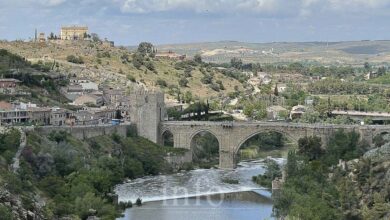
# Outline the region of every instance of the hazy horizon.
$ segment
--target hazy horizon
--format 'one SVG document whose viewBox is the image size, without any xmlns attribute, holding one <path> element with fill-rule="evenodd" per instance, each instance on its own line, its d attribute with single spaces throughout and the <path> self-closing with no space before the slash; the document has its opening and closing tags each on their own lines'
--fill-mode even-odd
<svg viewBox="0 0 390 220">
<path fill-rule="evenodd" d="M 0 5 L 0 39 L 12 40 L 33 38 L 36 27 L 41 32 L 59 34 L 61 25 L 88 25 L 90 32 L 97 33 L 103 38 L 107 38 L 114 41 L 118 45 L 131 46 L 136 45 L 140 42 L 147 41 L 157 45 L 231 41 L 254 43 L 289 42 L 328 42 L 374 40 L 383 40 L 390 39 L 390 0 L 282 0 L 131 0 L 10 0 L 1 0 Z"/>
</svg>

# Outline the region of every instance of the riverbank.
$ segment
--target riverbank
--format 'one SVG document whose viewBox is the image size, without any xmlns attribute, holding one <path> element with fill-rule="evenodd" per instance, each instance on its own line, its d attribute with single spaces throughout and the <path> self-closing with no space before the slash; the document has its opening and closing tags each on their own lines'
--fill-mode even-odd
<svg viewBox="0 0 390 220">
<path fill-rule="evenodd" d="M 39 215 L 43 219 L 85 219 L 92 215 L 101 219 L 115 219 L 123 212 L 117 204 L 116 197 L 112 192 L 115 185 L 122 183 L 127 178 L 135 179 L 146 175 L 157 175 L 163 173 L 169 173 L 173 170 L 164 158 L 165 151 L 159 146 L 145 139 L 135 136 L 123 137 L 116 134 L 101 136 L 86 140 L 80 140 L 65 132 L 52 132 L 48 135 L 44 135 L 37 132 L 27 132 L 26 145 L 21 151 L 20 157 L 20 166 L 16 174 L 8 170 L 16 153 L 20 140 L 20 132 L 10 132 L 0 137 L 0 216 L 7 216 L 6 220 L 14 218 L 27 219 L 27 213 L 33 213 L 38 219 Z M 19 215 L 13 214 L 14 210 L 21 210 Z"/>
</svg>

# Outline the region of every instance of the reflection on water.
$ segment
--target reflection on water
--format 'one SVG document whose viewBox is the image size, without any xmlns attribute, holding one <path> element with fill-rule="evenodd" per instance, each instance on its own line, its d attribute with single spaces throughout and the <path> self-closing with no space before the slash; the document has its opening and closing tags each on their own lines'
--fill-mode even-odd
<svg viewBox="0 0 390 220">
<path fill-rule="evenodd" d="M 125 216 L 119 220 L 132 220 L 136 219 L 149 220 L 153 220 L 157 219 L 162 220 L 183 220 L 236 220 L 240 219 L 247 220 L 272 219 L 272 202 L 270 198 L 259 194 L 255 192 L 239 192 L 237 193 L 232 193 L 195 197 L 151 202 L 147 203 L 140 207 L 136 207 L 126 210 Z"/>
</svg>

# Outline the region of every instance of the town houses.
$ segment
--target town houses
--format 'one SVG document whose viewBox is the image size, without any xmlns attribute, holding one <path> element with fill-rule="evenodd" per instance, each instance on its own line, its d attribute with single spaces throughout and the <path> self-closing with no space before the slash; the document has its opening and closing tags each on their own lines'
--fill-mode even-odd
<svg viewBox="0 0 390 220">
<path fill-rule="evenodd" d="M 100 88 L 99 85 L 87 79 L 71 77 L 68 85 L 60 89 L 60 92 L 69 99 L 68 107 L 46 106 L 42 106 L 29 102 L 27 103 L 16 100 L 13 101 L 7 100 L 0 101 L 0 126 L 24 125 L 27 124 L 46 126 L 64 126 L 91 125 L 108 124 L 114 119 L 129 119 L 128 113 L 130 104 L 130 100 L 123 89 L 107 87 L 107 86 Z M 6 95 L 11 93 L 18 88 L 19 80 L 8 78 L 6 79 L 0 79 L 0 94 Z"/>
</svg>

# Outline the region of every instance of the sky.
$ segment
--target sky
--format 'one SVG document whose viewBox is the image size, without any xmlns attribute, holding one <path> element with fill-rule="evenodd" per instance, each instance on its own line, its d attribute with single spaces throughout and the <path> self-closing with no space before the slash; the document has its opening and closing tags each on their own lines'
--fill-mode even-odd
<svg viewBox="0 0 390 220">
<path fill-rule="evenodd" d="M 97 33 L 100 37 L 115 41 L 116 45 L 130 46 L 145 41 L 160 44 L 203 42 L 229 40 L 247 42 L 290 42 L 323 41 L 376 40 L 390 40 L 390 0 L 0 0 L 0 39 L 12 40 L 19 39 L 28 39 L 34 37 L 35 27 L 40 32 L 59 34 L 60 26 L 75 25 L 87 25 L 91 33 Z"/>
</svg>

